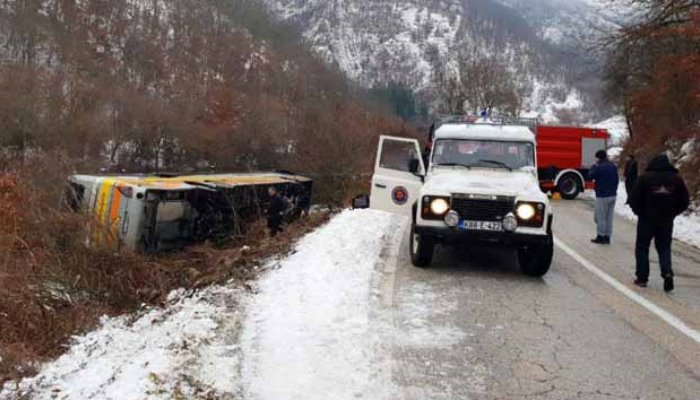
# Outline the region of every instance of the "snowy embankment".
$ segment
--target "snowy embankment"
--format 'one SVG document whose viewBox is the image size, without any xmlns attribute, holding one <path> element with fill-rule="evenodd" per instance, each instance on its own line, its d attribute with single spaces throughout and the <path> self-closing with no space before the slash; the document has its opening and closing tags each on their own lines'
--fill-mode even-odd
<svg viewBox="0 0 700 400">
<path fill-rule="evenodd" d="M 372 309 L 377 283 L 376 267 L 386 243 L 402 225 L 401 219 L 382 212 L 366 210 L 343 213 L 324 229 L 309 236 L 298 248 L 298 252 L 284 262 L 280 269 L 261 280 L 259 284 L 260 293 L 253 301 L 242 339 L 245 356 L 243 374 L 246 389 L 245 398 L 270 400 L 281 399 L 380 399 L 388 397 L 390 381 L 387 377 L 389 367 L 384 364 L 387 358 L 381 356 L 381 324 L 373 319 Z"/>
<path fill-rule="evenodd" d="M 319 399 L 383 398 L 389 389 L 389 379 L 383 379 L 382 364 L 378 358 L 379 333 L 372 322 L 370 308 L 376 279 L 375 269 L 387 240 L 403 226 L 401 219 L 381 211 L 344 211 L 325 226 L 303 238 L 289 257 L 266 264 L 268 269 L 257 285 L 257 294 L 251 295 L 234 286 L 215 287 L 192 293 L 180 291 L 172 294 L 167 308 L 148 310 L 136 317 L 105 318 L 98 330 L 75 339 L 69 351 L 57 360 L 43 366 L 36 377 L 17 383 L 6 384 L 0 398 L 11 399 L 29 393 L 33 399 L 170 399 L 174 398 Z"/>
<path fill-rule="evenodd" d="M 674 230 L 674 238 L 678 240 L 694 246 L 700 248 L 700 211 L 696 210 L 682 215 L 675 219 Z M 615 210 L 617 214 L 631 221 L 636 221 L 637 217 L 626 203 L 627 201 L 627 194 L 625 189 L 624 182 L 620 182 Z M 590 198 L 595 198 L 595 195 L 591 190 L 585 194 Z"/>
<path fill-rule="evenodd" d="M 43 366 L 37 376 L 17 384 L 7 383 L 0 395 L 1 399 L 11 399 L 29 394 L 31 399 L 169 399 L 178 392 L 188 397 L 195 397 L 195 392 L 202 391 L 212 394 L 231 393 L 235 388 L 238 357 L 235 343 L 229 343 L 226 333 L 234 330 L 241 317 L 243 293 L 236 288 L 216 287 L 200 291 L 191 297 L 182 291 L 171 294 L 168 308 L 151 310 L 133 320 L 134 317 L 104 318 L 99 329 L 75 339 L 69 351 L 57 360 Z"/>
</svg>

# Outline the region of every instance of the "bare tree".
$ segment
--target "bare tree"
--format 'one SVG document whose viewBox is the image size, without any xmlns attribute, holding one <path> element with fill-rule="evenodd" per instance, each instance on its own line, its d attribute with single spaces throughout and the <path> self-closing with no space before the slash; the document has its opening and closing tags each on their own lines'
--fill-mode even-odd
<svg viewBox="0 0 700 400">
<path fill-rule="evenodd" d="M 508 114 L 517 114 L 520 110 L 524 93 L 527 91 L 525 85 L 518 89 L 514 74 L 509 71 L 505 63 L 495 58 L 483 58 L 471 60 L 463 60 L 460 64 L 460 76 L 461 86 L 468 106 L 472 111 L 477 112 L 484 110 L 490 113 L 497 111 Z"/>
</svg>

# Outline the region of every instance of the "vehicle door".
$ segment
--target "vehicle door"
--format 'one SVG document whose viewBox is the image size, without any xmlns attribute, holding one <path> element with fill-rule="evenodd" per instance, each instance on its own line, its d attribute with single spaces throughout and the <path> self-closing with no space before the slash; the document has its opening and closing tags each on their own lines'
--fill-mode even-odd
<svg viewBox="0 0 700 400">
<path fill-rule="evenodd" d="M 386 136 L 380 136 L 372 183 L 370 202 L 371 208 L 390 212 L 407 216 L 411 215 L 412 207 L 418 199 L 426 171 L 421 156 L 419 142 L 414 139 L 410 139 Z"/>
</svg>

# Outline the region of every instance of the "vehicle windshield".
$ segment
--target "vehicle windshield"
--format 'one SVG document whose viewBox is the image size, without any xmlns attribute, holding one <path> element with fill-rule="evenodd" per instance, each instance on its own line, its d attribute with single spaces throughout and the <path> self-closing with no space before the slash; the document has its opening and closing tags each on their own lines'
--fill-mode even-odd
<svg viewBox="0 0 700 400">
<path fill-rule="evenodd" d="M 535 166 L 534 147 L 532 143 L 527 142 L 483 140 L 441 139 L 436 141 L 434 149 L 432 162 L 434 166 L 461 166 L 466 167 L 501 168 L 510 170 Z"/>
</svg>

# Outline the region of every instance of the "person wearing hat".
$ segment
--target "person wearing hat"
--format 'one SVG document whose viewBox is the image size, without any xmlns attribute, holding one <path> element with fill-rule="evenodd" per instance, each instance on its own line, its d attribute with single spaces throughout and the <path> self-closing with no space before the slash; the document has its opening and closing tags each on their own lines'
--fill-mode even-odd
<svg viewBox="0 0 700 400">
<path fill-rule="evenodd" d="M 591 240 L 593 243 L 606 245 L 611 243 L 613 228 L 614 213 L 617 196 L 618 185 L 620 180 L 617 167 L 609 158 L 605 150 L 601 150 L 596 153 L 596 163 L 590 170 L 588 176 L 589 180 L 595 181 L 595 191 L 596 195 L 595 208 L 595 220 L 597 228 L 597 236 Z"/>
<path fill-rule="evenodd" d="M 667 155 L 661 154 L 654 158 L 649 164 L 645 172 L 638 180 L 633 189 L 629 199 L 629 204 L 638 218 L 636 246 L 636 278 L 634 282 L 637 286 L 646 287 L 649 277 L 649 248 L 653 238 L 659 259 L 659 263 L 664 284 L 664 291 L 669 292 L 674 291 L 674 274 L 672 268 L 672 240 L 674 225 L 674 219 L 688 208 L 690 203 L 690 196 L 684 181 L 678 174 L 678 170 L 671 164 Z"/>
</svg>

